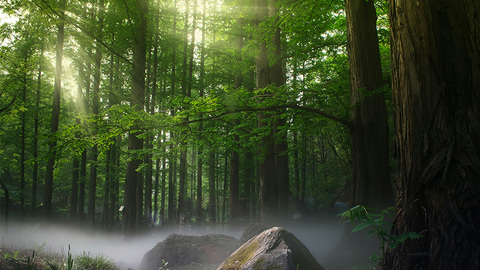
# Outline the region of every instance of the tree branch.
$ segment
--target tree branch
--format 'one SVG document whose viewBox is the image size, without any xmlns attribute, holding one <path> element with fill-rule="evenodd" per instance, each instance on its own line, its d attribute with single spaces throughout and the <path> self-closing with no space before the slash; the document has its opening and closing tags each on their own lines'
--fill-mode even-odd
<svg viewBox="0 0 480 270">
<path fill-rule="evenodd" d="M 218 119 L 224 116 L 231 114 L 243 112 L 253 112 L 272 111 L 282 109 L 291 109 L 304 111 L 314 113 L 320 115 L 324 117 L 342 124 L 350 128 L 352 123 L 346 119 L 338 117 L 318 109 L 314 108 L 301 106 L 294 104 L 284 104 L 286 105 L 271 106 L 263 108 L 242 107 L 226 112 L 220 113 L 220 114 L 203 118 L 194 119 L 173 125 L 174 126 L 181 126 L 203 121 L 210 120 Z"/>
<path fill-rule="evenodd" d="M 123 60 L 127 63 L 133 66 L 133 62 L 132 62 L 124 56 L 116 51 L 112 48 L 110 47 L 104 42 L 94 34 L 90 32 L 81 26 L 71 18 L 64 14 L 63 15 L 59 13 L 51 6 L 44 0 L 40 1 L 49 8 L 55 15 L 61 19 L 77 28 L 85 34 L 93 39 L 99 43 L 109 51 Z M 35 0 L 31 0 L 36 6 L 43 10 L 44 10 Z M 49 15 L 48 12 L 47 15 Z"/>
</svg>

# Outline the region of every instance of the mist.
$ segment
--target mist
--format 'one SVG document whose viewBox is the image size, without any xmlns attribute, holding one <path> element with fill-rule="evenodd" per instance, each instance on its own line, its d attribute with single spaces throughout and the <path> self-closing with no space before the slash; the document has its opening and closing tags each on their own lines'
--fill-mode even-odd
<svg viewBox="0 0 480 270">
<path fill-rule="evenodd" d="M 232 224 L 195 224 L 170 227 L 155 227 L 135 236 L 124 236 L 117 233 L 108 233 L 58 225 L 49 225 L 37 223 L 10 223 L 8 228 L 0 228 L 0 246 L 12 249 L 32 249 L 36 252 L 43 252 L 59 254 L 66 258 L 69 245 L 74 257 L 80 255 L 84 252 L 88 253 L 92 256 L 103 255 L 115 262 L 120 269 L 125 270 L 129 268 L 138 270 L 142 259 L 145 253 L 173 233 L 188 235 L 201 235 L 217 233 L 233 236 L 239 240 L 248 223 Z M 293 233 L 299 240 L 303 242 L 317 260 L 321 264 L 327 269 L 335 269 L 322 264 L 325 258 L 335 247 L 339 241 L 345 229 L 345 225 L 338 219 L 329 219 L 321 220 L 294 220 L 281 224 L 275 224 Z"/>
</svg>

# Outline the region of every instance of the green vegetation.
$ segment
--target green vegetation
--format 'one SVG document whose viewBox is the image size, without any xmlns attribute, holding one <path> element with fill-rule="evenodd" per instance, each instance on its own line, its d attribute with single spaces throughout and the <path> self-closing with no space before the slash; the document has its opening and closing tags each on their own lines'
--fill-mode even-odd
<svg viewBox="0 0 480 270">
<path fill-rule="evenodd" d="M 351 232 L 355 232 L 366 229 L 369 229 L 367 236 L 375 235 L 380 243 L 381 257 L 375 254 L 369 258 L 374 261 L 383 259 L 387 248 L 394 249 L 401 243 L 409 239 L 416 239 L 424 236 L 416 232 L 410 232 L 397 235 L 391 234 L 390 231 L 392 228 L 393 224 L 385 219 L 391 218 L 392 213 L 395 213 L 395 208 L 393 207 L 382 210 L 381 211 L 360 205 L 358 205 L 346 211 L 340 216 L 347 222 L 358 223 Z"/>
<path fill-rule="evenodd" d="M 480 134 L 478 80 L 479 44 L 478 0 L 411 1 L 407 0 L 244 0 L 0 0 L 0 213 L 2 222 L 41 218 L 132 234 L 142 228 L 187 222 L 226 222 L 247 219 L 287 219 L 293 216 L 317 216 L 331 208 L 335 200 L 369 206 L 393 204 L 393 186 L 398 187 L 399 235 L 409 234 L 410 230 L 428 231 L 415 253 L 431 255 L 412 260 L 404 248 L 395 249 L 396 262 L 404 262 L 411 270 L 419 265 L 429 269 L 451 268 L 449 262 L 462 269 L 478 269 L 476 239 L 469 237 L 480 230 L 479 210 L 480 147 L 474 138 Z M 409 245 L 404 236 L 395 239 L 375 230 L 382 243 Z"/>
<path fill-rule="evenodd" d="M 75 258 L 75 269 L 98 270 L 113 270 L 117 269 L 115 263 L 108 258 L 102 255 L 97 255 L 93 256 L 88 252 L 83 252 L 83 254 Z"/>
<path fill-rule="evenodd" d="M 75 257 L 70 253 L 70 246 L 66 257 L 60 256 L 57 254 L 51 254 L 44 251 L 40 251 L 38 252 L 32 251 L 31 256 L 25 253 L 29 251 L 17 250 L 11 251 L 4 249 L 0 249 L 0 269 L 31 270 L 41 270 L 45 269 L 54 270 L 116 270 L 118 269 L 115 263 L 108 258 L 102 255 L 92 255 L 88 252 L 84 252 L 80 255 Z"/>
</svg>

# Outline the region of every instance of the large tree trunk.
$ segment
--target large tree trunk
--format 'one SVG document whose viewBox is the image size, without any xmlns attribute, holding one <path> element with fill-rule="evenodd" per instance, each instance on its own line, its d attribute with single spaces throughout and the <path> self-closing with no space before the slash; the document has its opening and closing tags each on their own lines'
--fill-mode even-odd
<svg viewBox="0 0 480 270">
<path fill-rule="evenodd" d="M 480 2 L 476 0 L 431 0 L 421 1 L 391 0 L 390 7 L 392 43 L 393 102 L 395 111 L 396 143 L 399 155 L 399 178 L 397 192 L 397 210 L 394 233 L 419 232 L 425 237 L 406 242 L 390 252 L 385 261 L 386 269 L 480 269 L 480 186 L 479 182 L 480 176 L 480 75 Z"/>
<path fill-rule="evenodd" d="M 278 113 L 265 113 L 259 114 L 258 127 L 265 129 L 265 133 L 262 139 L 262 150 L 259 170 L 260 178 L 260 207 L 262 222 L 268 223 L 285 216 L 284 212 L 287 208 L 284 202 L 288 202 L 289 193 L 288 180 L 288 155 L 285 155 L 286 147 L 286 134 L 278 134 L 285 123 L 285 119 L 275 118 L 275 114 L 279 115 L 283 112 L 279 111 Z M 284 70 L 281 59 L 281 43 L 280 30 L 276 22 L 270 27 L 274 27 L 274 34 L 271 38 L 271 42 L 273 50 L 273 57 L 274 63 L 270 66 L 269 52 L 267 48 L 267 44 L 265 40 L 258 44 L 259 53 L 256 59 L 255 65 L 256 79 L 256 88 L 261 89 L 271 85 L 275 87 L 279 87 L 285 83 L 285 79 Z M 256 18 L 258 26 L 269 17 L 275 17 L 277 11 L 276 4 L 276 0 L 255 0 L 255 6 Z M 274 93 L 267 93 L 259 99 L 266 99 Z"/>
<path fill-rule="evenodd" d="M 269 126 L 268 116 L 265 112 L 258 115 L 258 128 L 265 129 L 265 133 L 261 139 L 262 146 L 261 149 L 259 166 L 260 186 L 259 200 L 260 204 L 260 210 L 262 222 L 268 222 L 272 219 L 276 218 L 277 214 L 278 194 L 278 187 L 276 182 L 275 167 L 275 159 L 274 146 L 273 131 Z M 258 49 L 259 51 L 255 61 L 256 87 L 259 89 L 264 88 L 271 84 L 270 69 L 268 58 L 267 45 L 265 41 L 263 41 L 258 44 Z M 268 17 L 268 0 L 255 0 L 255 9 L 257 24 L 259 28 L 261 23 Z"/>
<path fill-rule="evenodd" d="M 131 105 L 138 110 L 143 110 L 144 108 L 146 54 L 146 44 L 147 20 L 146 16 L 148 12 L 148 5 L 146 1 L 140 1 L 135 30 L 135 42 L 133 56 L 132 79 L 132 98 Z M 142 161 L 139 157 L 133 157 L 127 164 L 124 199 L 123 221 L 122 228 L 123 232 L 131 232 L 135 231 L 138 224 L 137 215 L 137 185 L 141 178 L 141 173 L 137 171 Z M 130 151 L 137 151 L 143 149 L 143 142 L 138 132 L 133 132 L 129 134 L 129 142 L 128 147 Z"/>
<path fill-rule="evenodd" d="M 347 29 L 347 46 L 350 74 L 351 102 L 353 109 L 351 115 L 350 131 L 352 143 L 352 186 L 350 194 L 346 194 L 350 205 L 364 205 L 378 209 L 382 209 L 393 205 L 393 190 L 390 178 L 388 144 L 388 131 L 387 114 L 384 95 L 380 90 L 383 82 L 376 24 L 376 13 L 374 1 L 356 0 L 346 0 L 345 5 Z M 360 263 L 375 252 L 376 244 L 374 238 L 366 238 L 363 232 L 350 233 L 354 225 L 348 225 L 336 247 L 330 254 L 326 260 L 328 264 L 341 266 L 342 264 L 354 262 Z"/>
<path fill-rule="evenodd" d="M 393 196 L 390 178 L 388 146 L 388 131 L 387 114 L 384 95 L 380 89 L 382 85 L 382 74 L 376 26 L 376 12 L 373 1 L 346 0 L 345 6 L 347 21 L 347 46 L 350 70 L 351 102 L 354 108 L 351 115 L 352 124 L 350 128 L 352 141 L 353 170 L 352 175 L 352 205 L 360 204 L 378 208 L 393 205 Z"/>
</svg>

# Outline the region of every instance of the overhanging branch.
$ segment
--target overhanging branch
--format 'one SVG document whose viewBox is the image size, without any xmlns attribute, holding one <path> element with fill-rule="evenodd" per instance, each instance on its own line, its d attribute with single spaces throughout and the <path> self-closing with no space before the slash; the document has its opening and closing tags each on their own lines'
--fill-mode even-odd
<svg viewBox="0 0 480 270">
<path fill-rule="evenodd" d="M 281 109 L 291 109 L 304 111 L 313 113 L 317 114 L 334 121 L 342 124 L 348 127 L 351 127 L 351 122 L 343 118 L 338 117 L 318 109 L 314 108 L 301 106 L 294 104 L 284 104 L 286 105 L 271 106 L 262 108 L 244 107 L 239 107 L 236 109 L 226 112 L 221 113 L 217 115 L 185 121 L 172 126 L 180 126 L 210 120 L 215 120 L 227 115 L 232 114 L 243 112 L 256 112 L 269 111 L 273 111 Z"/>
</svg>

